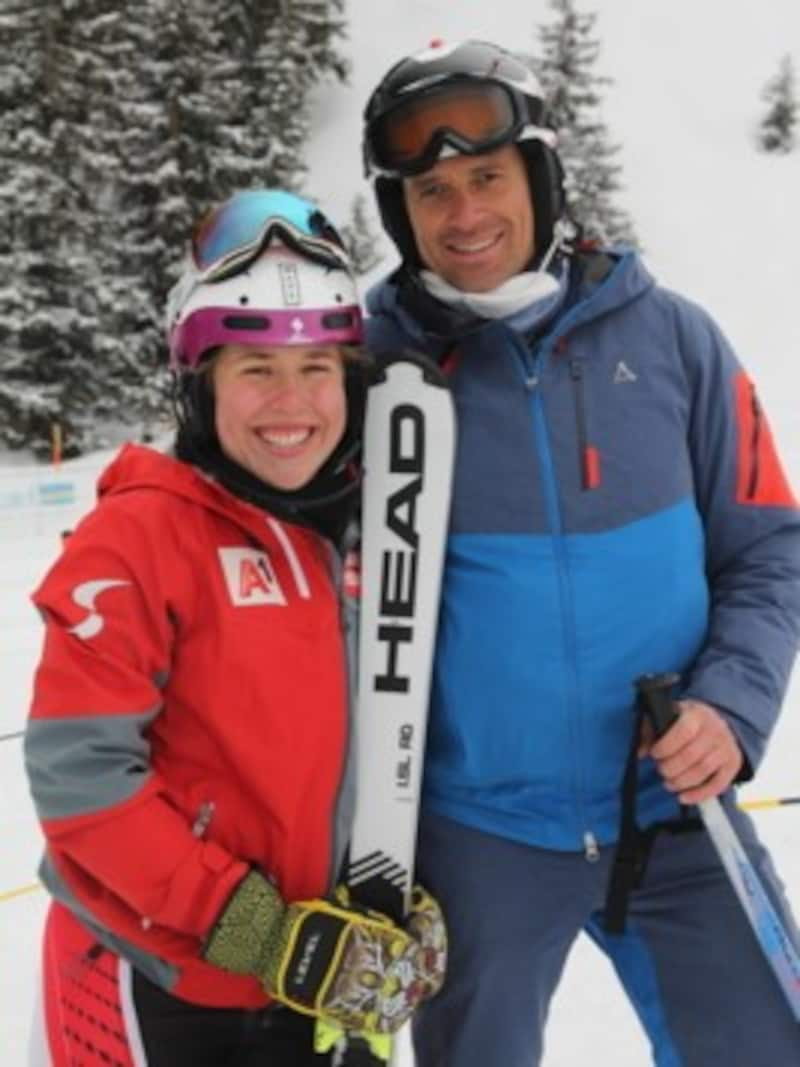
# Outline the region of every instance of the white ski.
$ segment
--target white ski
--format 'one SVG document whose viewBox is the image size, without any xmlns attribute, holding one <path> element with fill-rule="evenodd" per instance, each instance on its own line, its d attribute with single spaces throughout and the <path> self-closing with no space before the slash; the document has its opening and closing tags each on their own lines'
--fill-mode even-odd
<svg viewBox="0 0 800 1067">
<path fill-rule="evenodd" d="M 345 879 L 356 901 L 402 921 L 410 901 L 430 685 L 448 523 L 455 440 L 455 421 L 451 395 L 442 372 L 425 358 L 404 353 L 384 366 L 381 379 L 369 388 L 365 426 L 356 755 L 357 803 Z M 392 1040 L 367 1040 L 350 1039 L 334 1061 L 352 1066 L 392 1057 Z"/>
<path fill-rule="evenodd" d="M 347 880 L 357 900 L 399 919 L 406 913 L 412 881 L 417 817 L 430 684 L 449 511 L 455 432 L 451 397 L 443 376 L 432 364 L 403 357 L 386 367 L 384 380 L 369 389 L 366 420 L 362 532 L 362 581 L 359 642 L 357 741 L 357 812 L 351 843 Z"/>
</svg>

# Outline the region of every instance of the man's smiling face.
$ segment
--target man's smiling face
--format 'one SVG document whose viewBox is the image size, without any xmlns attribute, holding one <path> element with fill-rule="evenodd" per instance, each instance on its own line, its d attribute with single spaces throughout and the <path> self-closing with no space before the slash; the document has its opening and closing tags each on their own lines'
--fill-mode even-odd
<svg viewBox="0 0 800 1067">
<path fill-rule="evenodd" d="M 464 292 L 488 292 L 526 268 L 534 253 L 534 218 L 525 164 L 516 145 L 508 145 L 492 152 L 475 156 L 459 155 L 441 160 L 426 173 L 403 180 L 405 201 L 418 250 L 425 266 Z"/>
</svg>

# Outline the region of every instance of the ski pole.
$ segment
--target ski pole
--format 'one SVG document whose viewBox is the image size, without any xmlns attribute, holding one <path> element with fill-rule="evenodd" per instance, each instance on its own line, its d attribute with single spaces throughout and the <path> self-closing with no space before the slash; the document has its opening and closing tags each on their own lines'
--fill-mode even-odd
<svg viewBox="0 0 800 1067">
<path fill-rule="evenodd" d="M 796 1020 L 800 1023 L 800 954 L 789 932 L 771 901 L 755 868 L 746 853 L 732 825 L 717 797 L 699 802 L 697 806 L 702 820 L 764 955 L 784 993 Z M 654 674 L 637 678 L 636 685 L 640 706 L 652 725 L 657 737 L 663 736 L 680 716 L 680 712 L 671 695 L 672 689 L 679 679 L 676 674 Z"/>
<path fill-rule="evenodd" d="M 761 810 L 792 805 L 800 804 L 800 796 L 783 796 L 785 797 L 762 798 L 741 801 L 738 805 L 740 809 L 747 811 Z"/>
</svg>

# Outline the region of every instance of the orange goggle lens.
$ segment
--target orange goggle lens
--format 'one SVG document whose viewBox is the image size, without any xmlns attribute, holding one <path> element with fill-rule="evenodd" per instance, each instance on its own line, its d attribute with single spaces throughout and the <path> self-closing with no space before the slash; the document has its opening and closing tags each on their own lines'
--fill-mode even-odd
<svg viewBox="0 0 800 1067">
<path fill-rule="evenodd" d="M 414 99 L 390 112 L 380 120 L 372 134 L 372 152 L 374 161 L 380 169 L 401 174 L 415 173 L 432 166 L 446 142 L 460 152 L 472 154 L 487 150 L 513 138 L 522 127 L 523 119 L 512 95 L 496 84 L 447 86 Z"/>
</svg>

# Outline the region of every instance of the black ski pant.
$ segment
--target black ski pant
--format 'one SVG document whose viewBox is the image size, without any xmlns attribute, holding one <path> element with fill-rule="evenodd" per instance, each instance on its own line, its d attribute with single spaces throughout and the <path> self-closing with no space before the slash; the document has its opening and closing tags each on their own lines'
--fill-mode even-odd
<svg viewBox="0 0 800 1067">
<path fill-rule="evenodd" d="M 328 1067 L 331 1056 L 315 1054 L 313 1050 L 313 1019 L 281 1007 L 273 1007 L 260 1011 L 208 1008 L 179 1000 L 159 988 L 137 972 L 133 972 L 133 999 L 148 1067 Z"/>
<path fill-rule="evenodd" d="M 332 1054 L 318 1055 L 313 1051 L 314 1019 L 278 1005 L 259 1010 L 216 1008 L 193 1004 L 173 996 L 143 976 L 130 963 L 98 943 L 93 935 L 63 905 L 52 903 L 46 920 L 42 958 L 42 977 L 31 1034 L 28 1067 L 331 1067 Z"/>
</svg>

